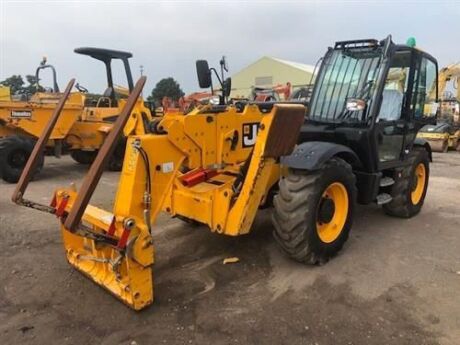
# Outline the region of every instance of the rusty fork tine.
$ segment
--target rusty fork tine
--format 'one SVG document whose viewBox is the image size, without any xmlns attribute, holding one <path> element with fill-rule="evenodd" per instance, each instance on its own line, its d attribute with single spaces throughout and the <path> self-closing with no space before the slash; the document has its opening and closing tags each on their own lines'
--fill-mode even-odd
<svg viewBox="0 0 460 345">
<path fill-rule="evenodd" d="M 124 107 L 113 126 L 97 155 L 87 174 L 86 175 L 80 190 L 65 222 L 65 228 L 74 233 L 79 224 L 91 197 L 102 175 L 105 166 L 107 162 L 114 150 L 117 139 L 119 138 L 141 93 L 146 81 L 145 75 L 138 80 L 133 90 L 130 94 Z"/>
<path fill-rule="evenodd" d="M 36 143 L 23 171 L 12 196 L 12 201 L 18 204 L 22 201 L 24 194 L 29 183 L 37 166 L 39 157 L 43 151 L 56 124 L 72 89 L 76 79 L 71 79 L 68 84 L 55 109 L 50 119 Z"/>
</svg>

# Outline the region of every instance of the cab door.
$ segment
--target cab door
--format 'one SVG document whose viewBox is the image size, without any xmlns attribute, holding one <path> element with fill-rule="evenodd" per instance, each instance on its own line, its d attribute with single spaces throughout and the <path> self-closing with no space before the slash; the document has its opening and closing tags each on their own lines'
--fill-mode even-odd
<svg viewBox="0 0 460 345">
<path fill-rule="evenodd" d="M 411 107 L 411 99 L 412 87 L 415 70 L 414 54 L 412 50 L 408 49 L 397 52 L 393 55 L 383 89 L 380 109 L 375 123 L 376 129 L 376 136 L 380 169 L 392 167 L 399 164 L 403 157 L 408 129 L 407 124 L 410 117 Z"/>
</svg>

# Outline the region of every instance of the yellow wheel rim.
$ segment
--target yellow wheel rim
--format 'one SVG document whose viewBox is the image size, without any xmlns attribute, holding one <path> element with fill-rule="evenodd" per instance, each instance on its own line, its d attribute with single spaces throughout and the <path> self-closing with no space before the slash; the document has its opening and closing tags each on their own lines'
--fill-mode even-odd
<svg viewBox="0 0 460 345">
<path fill-rule="evenodd" d="M 344 185 L 339 182 L 334 182 L 328 186 L 322 195 L 318 209 L 317 214 L 316 226 L 318 235 L 322 242 L 326 243 L 330 243 L 336 240 L 342 231 L 347 219 L 349 207 L 349 200 L 347 191 Z"/>
<path fill-rule="evenodd" d="M 419 163 L 416 168 L 415 171 L 414 181 L 413 188 L 411 194 L 411 200 L 413 205 L 417 205 L 421 200 L 424 192 L 426 180 L 426 169 L 424 164 L 423 163 Z"/>
</svg>

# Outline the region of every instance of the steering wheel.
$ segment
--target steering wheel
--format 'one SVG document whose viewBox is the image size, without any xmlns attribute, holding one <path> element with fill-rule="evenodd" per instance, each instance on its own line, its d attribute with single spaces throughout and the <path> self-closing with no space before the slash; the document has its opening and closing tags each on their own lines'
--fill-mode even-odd
<svg viewBox="0 0 460 345">
<path fill-rule="evenodd" d="M 75 87 L 78 91 L 83 93 L 87 93 L 89 92 L 88 89 L 82 86 L 78 83 L 77 84 L 76 82 Z"/>
</svg>

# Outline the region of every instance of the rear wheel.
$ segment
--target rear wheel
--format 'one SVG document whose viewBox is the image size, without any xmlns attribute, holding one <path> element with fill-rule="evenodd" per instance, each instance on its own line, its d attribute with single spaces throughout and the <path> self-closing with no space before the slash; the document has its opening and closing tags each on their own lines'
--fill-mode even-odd
<svg viewBox="0 0 460 345">
<path fill-rule="evenodd" d="M 113 153 L 109 160 L 108 164 L 107 166 L 110 171 L 121 171 L 122 169 L 125 151 L 126 143 L 126 139 L 123 139 L 119 140 Z"/>
<path fill-rule="evenodd" d="M 275 227 L 274 236 L 284 252 L 296 261 L 311 264 L 325 263 L 341 249 L 348 237 L 352 224 L 354 206 L 357 193 L 355 183 L 355 177 L 349 164 L 339 158 L 332 158 L 324 164 L 322 168 L 316 171 L 310 172 L 298 170 L 291 170 L 287 177 L 280 180 L 280 191 L 274 200 L 273 222 Z"/>
<path fill-rule="evenodd" d="M 19 179 L 30 155 L 34 147 L 35 143 L 33 139 L 16 135 L 11 136 L 0 139 L 0 172 L 4 181 L 11 183 L 16 183 Z M 44 155 L 42 154 L 39 159 L 39 163 L 32 176 L 36 176 L 42 168 L 44 164 Z"/>
<path fill-rule="evenodd" d="M 404 218 L 409 218 L 419 213 L 423 205 L 427 190 L 429 177 L 429 160 L 427 150 L 418 148 L 414 150 L 414 156 L 410 158 L 411 163 L 402 169 L 401 173 L 401 177 L 397 178 L 392 190 L 392 201 L 383 205 L 383 208 L 388 215 Z"/>
<path fill-rule="evenodd" d="M 118 142 L 114 151 L 107 163 L 107 169 L 111 171 L 121 171 L 125 152 L 126 140 L 124 139 Z M 72 150 L 70 155 L 77 163 L 88 165 L 92 164 L 98 154 L 98 150 L 92 151 L 76 150 Z"/>
<path fill-rule="evenodd" d="M 87 165 L 92 164 L 97 154 L 97 151 L 90 151 L 76 150 L 72 150 L 70 154 L 71 158 L 78 163 Z"/>
</svg>

